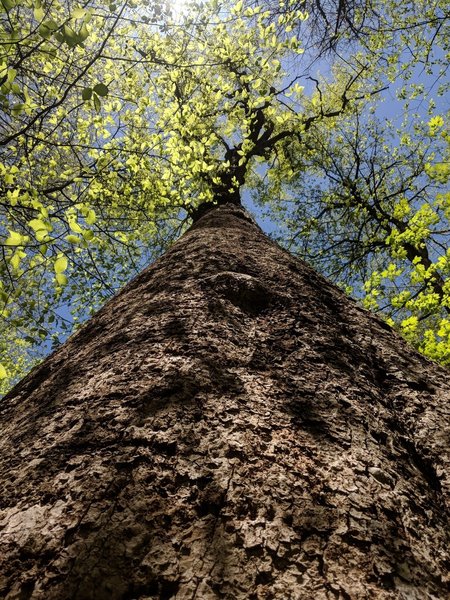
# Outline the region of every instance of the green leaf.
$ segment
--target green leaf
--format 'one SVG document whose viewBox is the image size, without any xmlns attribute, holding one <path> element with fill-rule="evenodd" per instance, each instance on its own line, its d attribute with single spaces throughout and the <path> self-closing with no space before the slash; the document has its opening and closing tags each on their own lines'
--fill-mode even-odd
<svg viewBox="0 0 450 600">
<path fill-rule="evenodd" d="M 75 9 L 74 9 L 72 13 L 72 18 L 78 19 L 84 17 L 86 13 L 86 10 L 80 7 Z"/>
<path fill-rule="evenodd" d="M 8 71 L 7 79 L 8 83 L 12 83 L 14 80 L 17 74 L 17 70 L 13 68 L 9 68 Z"/>
<path fill-rule="evenodd" d="M 25 240 L 25 236 L 22 235 L 16 232 L 9 230 L 9 237 L 5 240 L 5 245 L 10 246 L 18 246 L 23 244 Z"/>
<path fill-rule="evenodd" d="M 38 32 L 43 38 L 48 39 L 51 35 L 53 32 L 57 30 L 59 26 L 58 25 L 53 19 L 48 19 L 40 24 L 39 29 L 38 27 Z"/>
<path fill-rule="evenodd" d="M 29 226 L 36 232 L 42 230 L 48 231 L 47 230 L 47 226 L 42 220 L 38 219 L 34 219 L 29 222 Z"/>
<path fill-rule="evenodd" d="M 13 0 L 1 0 L 1 3 L 5 10 L 8 11 L 12 9 L 16 4 L 17 3 Z"/>
<path fill-rule="evenodd" d="M 33 12 L 34 16 L 37 21 L 41 21 L 44 15 L 44 9 L 41 7 L 36 7 Z"/>
<path fill-rule="evenodd" d="M 76 33 L 72 28 L 67 25 L 64 25 L 63 30 L 63 34 L 62 32 L 64 42 L 71 48 L 74 48 L 79 42 L 78 37 Z"/>
<path fill-rule="evenodd" d="M 21 257 L 19 253 L 18 255 L 17 251 L 12 257 L 10 260 L 10 264 L 11 264 L 13 268 L 17 270 L 19 268 Z"/>
<path fill-rule="evenodd" d="M 40 230 L 36 232 L 36 238 L 38 242 L 46 242 L 50 239 L 48 234 L 46 230 Z"/>
<path fill-rule="evenodd" d="M 24 110 L 26 106 L 26 104 L 22 103 L 18 103 L 12 106 L 12 113 L 16 116 L 20 115 Z"/>
<path fill-rule="evenodd" d="M 88 88 L 84 88 L 82 92 L 82 99 L 85 101 L 87 101 L 91 99 L 93 90 L 91 89 L 93 88 L 86 87 Z"/>
<path fill-rule="evenodd" d="M 49 39 L 50 38 L 52 34 L 52 30 L 44 23 L 41 23 L 39 27 L 38 28 L 38 32 L 41 37 L 45 39 Z"/>
<path fill-rule="evenodd" d="M 67 241 L 73 244 L 77 244 L 81 243 L 82 239 L 77 236 L 73 235 L 67 235 L 65 238 Z"/>
<path fill-rule="evenodd" d="M 101 109 L 101 102 L 97 94 L 94 94 L 93 96 L 94 106 L 97 113 L 99 113 Z"/>
<path fill-rule="evenodd" d="M 98 94 L 98 96 L 105 97 L 108 95 L 108 88 L 105 84 L 101 83 L 97 83 L 93 88 L 96 94 Z"/>
<path fill-rule="evenodd" d="M 87 215 L 85 219 L 86 223 L 90 225 L 94 224 L 96 221 L 96 215 L 94 210 L 92 209 L 90 209 L 87 214 Z"/>
<path fill-rule="evenodd" d="M 75 219 L 70 219 L 69 222 L 69 228 L 75 233 L 82 233 L 83 231 L 81 227 L 78 224 Z"/>
<path fill-rule="evenodd" d="M 54 267 L 55 273 L 58 274 L 62 273 L 67 269 L 68 265 L 68 261 L 67 257 L 62 255 L 63 256 L 59 256 L 55 262 Z"/>
<path fill-rule="evenodd" d="M 68 280 L 67 281 L 67 277 L 63 274 L 61 273 L 57 273 L 55 277 L 58 284 L 62 286 L 66 285 Z"/>
<path fill-rule="evenodd" d="M 81 45 L 87 38 L 89 35 L 89 31 L 87 28 L 85 23 L 83 23 L 78 33 L 79 44 Z"/>
<path fill-rule="evenodd" d="M 8 374 L 5 367 L 1 364 L 0 365 L 0 379 L 4 379 L 8 377 Z"/>
<path fill-rule="evenodd" d="M 83 236 L 84 240 L 89 241 L 93 239 L 94 237 L 94 232 L 90 230 L 88 230 L 83 232 Z"/>
</svg>

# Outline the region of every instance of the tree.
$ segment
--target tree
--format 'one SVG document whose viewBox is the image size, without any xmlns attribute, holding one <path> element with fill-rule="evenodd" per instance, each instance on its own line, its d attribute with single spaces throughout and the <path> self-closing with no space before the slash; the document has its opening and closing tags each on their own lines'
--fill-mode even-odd
<svg viewBox="0 0 450 600">
<path fill-rule="evenodd" d="M 5 0 L 2 38 L 6 49 L 2 65 L 1 98 L 5 112 L 0 141 L 6 149 L 0 173 L 3 178 L 0 239 L 2 247 L 0 306 L 11 339 L 33 345 L 52 336 L 54 345 L 81 319 L 91 313 L 153 255 L 168 245 L 201 203 L 240 196 L 243 189 L 257 189 L 261 179 L 271 178 L 272 189 L 280 189 L 319 171 L 332 175 L 327 152 L 313 151 L 343 137 L 335 134 L 349 116 L 355 122 L 368 102 L 401 73 L 407 82 L 419 65 L 433 73 L 435 46 L 446 51 L 444 3 L 399 6 L 362 1 L 298 3 L 208 3 L 195 5 L 196 14 L 177 21 L 167 17 L 159 4 L 150 12 L 139 5 L 90 3 L 82 7 L 54 1 L 47 6 L 14 0 Z M 448 332 L 441 313 L 446 311 L 445 257 L 428 255 L 428 261 L 417 265 L 413 261 L 421 257 L 423 240 L 413 234 L 418 221 L 426 231 L 425 217 L 434 219 L 439 211 L 420 212 L 411 229 L 406 213 L 396 236 L 396 207 L 390 202 L 388 215 L 361 206 L 368 187 L 355 176 L 341 182 L 349 214 L 364 212 L 362 224 L 391 238 L 393 254 L 405 251 L 415 278 L 421 270 L 423 293 L 416 303 L 416 283 L 401 264 L 384 266 L 380 273 L 395 274 L 412 298 L 400 310 L 402 329 L 430 355 L 445 362 L 450 350 L 438 331 Z M 368 270 L 365 287 L 378 294 L 377 256 L 369 251 L 381 240 L 361 239 L 358 219 L 349 220 L 356 231 L 350 253 L 332 255 L 326 270 L 339 259 L 348 264 L 356 255 Z M 339 229 L 343 202 L 334 205 L 329 196 L 315 205 L 328 209 L 318 228 L 322 234 L 328 222 Z M 331 52 L 335 58 L 328 80 L 312 75 L 311 64 Z M 1 356 L 0 378 L 13 373 L 14 360 Z M 406 168 L 429 164 L 419 150 Z M 356 157 L 337 148 L 332 161 Z M 409 251 L 394 246 L 409 235 Z M 400 92 L 420 94 L 414 82 Z M 271 193 L 280 212 L 285 199 Z M 304 215 L 305 198 L 296 196 L 303 208 L 295 213 Z M 444 218 L 436 229 L 439 237 L 446 226 Z M 299 38 L 308 32 L 306 51 Z M 72 308 L 73 318 L 65 318 L 67 304 Z M 313 84 L 306 94 L 303 84 L 310 80 Z M 433 338 L 420 345 L 429 332 Z M 438 313 L 429 311 L 432 300 Z M 406 35 L 410 45 L 405 57 Z M 351 149 L 360 141 L 350 139 Z M 381 165 L 382 153 L 373 164 Z M 353 266 L 352 280 L 359 274 Z"/>
<path fill-rule="evenodd" d="M 124 245 L 127 230 L 132 230 L 141 207 L 128 207 L 125 220 L 121 214 L 124 208 L 111 196 L 108 208 L 102 205 L 103 199 L 85 204 L 87 190 L 102 174 L 103 165 L 98 160 L 102 137 L 112 133 L 104 131 L 104 121 L 98 114 L 109 92 L 104 79 L 105 54 L 112 54 L 119 60 L 123 57 L 118 39 L 131 27 L 136 14 L 126 2 L 116 4 L 90 2 L 83 5 L 69 2 L 6 0 L 0 4 L 0 144 L 2 151 L 0 162 L 0 239 L 2 252 L 0 264 L 0 312 L 9 345 L 1 345 L 0 391 L 4 391 L 17 372 L 17 356 L 20 345 L 26 352 L 18 357 L 28 365 L 39 356 L 39 343 L 45 340 L 45 350 L 58 341 L 58 334 L 67 335 L 77 320 L 84 318 L 130 276 L 130 271 L 141 254 L 132 243 Z M 165 8 L 156 1 L 148 7 L 139 6 L 139 22 L 162 22 Z M 61 313 L 61 308 L 73 301 L 74 321 Z M 146 240 L 142 226 L 139 232 L 143 245 Z M 81 216 L 84 230 L 77 224 L 77 215 Z M 67 287 L 68 272 L 74 276 Z M 121 134 L 118 126 L 114 134 Z"/>
<path fill-rule="evenodd" d="M 182 219 L 202 203 L 235 194 L 258 177 L 275 156 L 279 177 L 289 176 L 290 165 L 277 150 L 281 141 L 298 140 L 317 121 L 335 117 L 360 96 L 359 82 L 368 65 L 359 64 L 341 70 L 325 99 L 316 95 L 302 111 L 303 89 L 294 73 L 287 80 L 280 60 L 290 60 L 303 51 L 291 28 L 308 16 L 298 8 L 286 6 L 277 32 L 270 11 L 237 3 L 199 5 L 195 19 L 152 25 L 136 11 L 131 13 L 125 4 L 113 12 L 69 8 L 61 32 L 42 33 L 42 10 L 36 8 L 29 36 L 10 43 L 19 58 L 5 67 L 4 102 L 7 117 L 2 141 L 7 150 L 0 171 L 3 178 L 2 235 L 3 259 L 1 263 L 3 315 L 20 340 L 24 331 L 38 339 L 65 323 L 56 308 L 73 303 L 79 316 L 90 312 L 129 276 L 131 262 L 139 267 L 145 258 L 144 247 L 154 247 L 158 222 Z M 6 10 L 10 23 L 23 22 L 31 8 L 19 5 Z M 47 55 L 50 51 L 60 71 L 50 86 Z M 11 98 L 19 93 L 29 98 L 18 107 Z M 82 18 L 83 39 L 71 36 Z M 50 6 L 58 12 L 63 8 L 58 4 Z M 72 69 L 75 60 L 81 69 Z M 20 61 L 23 54 L 30 63 Z"/>
<path fill-rule="evenodd" d="M 344 30 L 327 38 L 331 50 L 339 55 L 345 45 L 352 44 L 353 62 L 360 56 L 370 56 L 377 65 L 381 80 L 390 86 L 389 105 L 397 102 L 399 117 L 390 105 L 390 118 L 379 112 L 380 104 L 373 101 L 357 104 L 352 113 L 330 124 L 319 123 L 304 142 L 304 149 L 293 153 L 294 178 L 273 184 L 267 180 L 256 196 L 260 203 L 269 207 L 270 216 L 277 224 L 282 242 L 371 308 L 378 311 L 424 354 L 447 365 L 450 360 L 448 236 L 448 126 L 441 98 L 448 89 L 448 7 L 442 3 L 404 3 L 400 8 L 389 2 L 384 4 L 341 2 L 338 11 L 344 22 Z M 323 13 L 319 10 L 314 23 L 340 21 L 333 10 Z M 326 84 L 314 78 L 318 90 L 326 95 Z"/>
<path fill-rule="evenodd" d="M 238 205 L 225 204 L 207 211 L 173 247 L 114 297 L 92 319 L 7 395 L 1 406 L 2 525 L 0 563 L 2 597 L 29 599 L 258 598 L 303 599 L 318 598 L 447 598 L 449 591 L 448 491 L 449 455 L 448 443 L 450 380 L 448 372 L 416 353 L 379 318 L 367 312 L 307 266 L 268 239 Z"/>
<path fill-rule="evenodd" d="M 379 311 L 425 354 L 446 364 L 450 364 L 450 331 L 448 327 L 449 300 L 448 207 L 449 197 L 445 187 L 448 177 L 448 135 L 442 117 L 432 117 L 427 125 L 417 126 L 414 135 L 403 134 L 402 142 L 392 143 L 390 135 L 375 121 L 367 121 L 356 114 L 332 131 L 322 128 L 321 134 L 310 138 L 308 153 L 298 158 L 297 176 L 290 184 L 290 199 L 283 203 L 270 200 L 275 195 L 269 184 L 261 193 L 261 198 L 269 204 L 282 226 L 281 240 L 330 278 L 361 298 L 367 308 Z"/>
</svg>

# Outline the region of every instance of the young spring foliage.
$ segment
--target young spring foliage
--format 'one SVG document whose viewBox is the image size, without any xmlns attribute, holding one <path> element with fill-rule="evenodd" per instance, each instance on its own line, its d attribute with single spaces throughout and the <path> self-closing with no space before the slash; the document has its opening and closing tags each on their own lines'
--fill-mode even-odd
<svg viewBox="0 0 450 600">
<path fill-rule="evenodd" d="M 315 95 L 307 105 L 297 75 L 283 73 L 283 60 L 292 63 L 303 51 L 294 31 L 308 16 L 288 0 L 275 25 L 271 12 L 259 6 L 248 7 L 242 2 L 195 5 L 195 18 L 176 19 L 148 17 L 144 6 L 102 4 L 71 5 L 52 1 L 9 0 L 3 5 L 1 102 L 4 117 L 0 123 L 2 204 L 0 208 L 1 288 L 0 309 L 11 340 L 47 341 L 49 333 L 69 332 L 75 321 L 87 315 L 143 262 L 147 249 L 160 249 L 161 230 L 174 231 L 173 225 L 202 202 L 238 198 L 242 187 L 261 177 L 275 159 L 278 165 L 276 177 L 289 177 L 290 165 L 277 155 L 282 141 L 295 140 L 297 145 L 313 123 L 342 113 L 358 91 L 361 67 L 342 70 L 326 99 Z M 6 351 L 1 358 L 4 388 L 13 372 L 13 356 Z M 67 306 L 74 312 L 74 318 L 68 318 Z"/>
<path fill-rule="evenodd" d="M 425 200 L 419 196 L 410 201 L 405 197 L 399 197 L 394 204 L 389 234 L 385 240 L 390 260 L 383 270 L 374 270 L 365 283 L 365 303 L 368 308 L 382 309 L 390 315 L 388 320 L 394 327 L 398 322 L 400 331 L 426 355 L 446 365 L 450 365 L 450 193 L 442 189 Z M 450 181 L 450 134 L 441 116 L 435 116 L 428 122 L 430 138 L 440 137 L 445 144 L 440 159 L 424 163 L 424 172 L 430 183 L 434 182 L 443 187 Z"/>
<path fill-rule="evenodd" d="M 95 2 L 75 4 L 57 0 L 2 0 L 0 26 L 0 181 L 2 200 L 0 207 L 0 308 L 5 342 L 0 348 L 0 379 L 5 390 L 18 373 L 18 364 L 30 364 L 41 341 L 56 343 L 131 276 L 152 254 L 157 253 L 177 234 L 188 216 L 203 202 L 238 201 L 243 189 L 260 189 L 261 183 L 270 181 L 271 198 L 279 210 L 288 205 L 284 189 L 295 187 L 299 174 L 331 173 L 329 156 L 317 147 L 331 147 L 339 138 L 339 128 L 354 119 L 385 83 L 379 64 L 386 61 L 387 77 L 392 79 L 400 60 L 400 44 L 393 45 L 389 55 L 378 34 L 365 39 L 351 60 L 342 61 L 327 78 L 313 77 L 309 85 L 311 54 L 303 65 L 300 33 L 308 30 L 308 17 L 302 5 L 293 0 L 283 0 L 272 10 L 269 3 L 217 2 L 191 5 L 188 16 L 172 19 L 166 6 L 160 4 Z M 320 230 L 329 232 L 341 222 L 328 193 L 318 202 Z M 420 159 L 429 181 L 443 180 L 443 163 Z M 364 215 L 365 222 L 379 223 L 358 201 L 346 206 L 355 215 Z M 381 229 L 390 249 L 395 247 L 393 224 Z M 374 297 L 370 276 L 379 271 L 378 262 L 365 279 L 370 297 Z M 302 223 L 311 225 L 306 204 L 302 198 Z M 335 160 L 349 159 L 338 141 Z M 431 218 L 418 210 L 415 228 Z M 329 254 L 326 271 L 342 254 Z M 406 81 L 415 65 L 403 62 Z M 408 215 L 399 216 L 401 201 L 392 216 L 408 221 Z M 396 279 L 406 285 L 407 275 L 401 270 Z M 411 305 L 405 306 L 406 318 L 414 317 Z M 417 234 L 411 245 L 423 243 L 424 237 Z M 360 189 L 357 176 L 348 190 Z M 386 273 L 393 273 L 391 252 Z M 364 243 L 359 254 L 366 256 Z"/>
<path fill-rule="evenodd" d="M 404 336 L 429 357 L 450 365 L 449 311 L 449 256 L 450 236 L 448 202 L 448 129 L 442 107 L 442 97 L 448 89 L 447 77 L 449 44 L 447 4 L 438 0 L 432 3 L 373 3 L 352 14 L 348 28 L 334 38 L 333 44 L 343 50 L 348 43 L 346 60 L 357 61 L 370 56 L 375 70 L 365 72 L 367 77 L 389 87 L 388 100 L 384 105 L 368 94 L 366 100 L 352 107 L 352 113 L 330 122 L 318 123 L 300 149 L 292 145 L 287 149 L 295 175 L 289 179 L 265 182 L 256 197 L 269 208 L 269 212 L 281 229 L 280 240 L 301 255 L 359 299 L 370 309 L 380 311 Z M 316 81 L 316 86 L 326 95 L 326 82 Z"/>
</svg>

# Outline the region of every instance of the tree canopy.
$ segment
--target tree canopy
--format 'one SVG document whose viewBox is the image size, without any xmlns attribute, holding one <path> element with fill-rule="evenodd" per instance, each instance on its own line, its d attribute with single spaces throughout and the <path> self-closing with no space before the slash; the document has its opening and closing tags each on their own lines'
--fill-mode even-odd
<svg viewBox="0 0 450 600">
<path fill-rule="evenodd" d="M 449 177 L 447 125 L 435 102 L 445 92 L 446 12 L 445 2 L 385 3 L 362 0 L 311 2 L 258 0 L 193 3 L 181 13 L 165 3 L 123 2 L 68 2 L 64 0 L 1 0 L 0 33 L 0 180 L 2 200 L 0 206 L 0 308 L 1 312 L 0 375 L 4 390 L 50 346 L 73 329 L 140 268 L 174 239 L 204 202 L 238 201 L 250 194 L 280 223 L 282 240 L 325 273 L 352 290 L 370 308 L 384 311 L 391 324 L 431 357 L 450 364 L 450 255 L 448 248 L 450 197 L 443 189 Z M 377 104 L 384 91 L 394 89 L 403 105 L 403 121 L 379 123 Z"/>
</svg>

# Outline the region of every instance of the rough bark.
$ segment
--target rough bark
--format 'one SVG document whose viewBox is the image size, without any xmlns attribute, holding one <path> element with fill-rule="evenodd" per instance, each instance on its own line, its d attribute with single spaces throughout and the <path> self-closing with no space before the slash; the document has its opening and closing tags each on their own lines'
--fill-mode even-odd
<svg viewBox="0 0 450 600">
<path fill-rule="evenodd" d="M 449 522 L 449 373 L 414 352 L 378 318 L 365 311 L 317 274 L 268 239 L 241 208 L 225 205 L 207 213 L 160 259 L 133 281 L 62 347 L 20 383 L 1 403 L 1 498 L 0 597 L 8 599 L 223 599 L 300 600 L 344 599 L 442 599 L 450 597 Z"/>
</svg>

